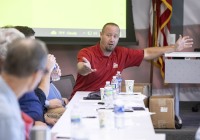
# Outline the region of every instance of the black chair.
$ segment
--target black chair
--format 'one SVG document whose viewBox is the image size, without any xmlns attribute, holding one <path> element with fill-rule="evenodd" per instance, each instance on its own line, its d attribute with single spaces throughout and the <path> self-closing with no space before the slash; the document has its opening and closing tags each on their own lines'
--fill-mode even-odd
<svg viewBox="0 0 200 140">
<path fill-rule="evenodd" d="M 73 75 L 71 74 L 67 75 L 65 75 L 61 76 L 59 81 L 53 81 L 53 83 L 60 92 L 62 96 L 62 97 L 67 98 L 69 99 L 73 90 L 73 88 L 75 84 L 75 79 Z"/>
</svg>

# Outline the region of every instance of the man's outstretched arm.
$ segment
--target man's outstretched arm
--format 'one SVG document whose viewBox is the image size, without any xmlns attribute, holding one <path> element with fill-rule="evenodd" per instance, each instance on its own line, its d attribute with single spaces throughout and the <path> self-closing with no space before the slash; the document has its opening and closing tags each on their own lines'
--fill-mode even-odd
<svg viewBox="0 0 200 140">
<path fill-rule="evenodd" d="M 82 62 L 78 62 L 77 65 L 78 73 L 83 76 L 85 76 L 91 73 L 96 71 L 96 69 L 92 69 L 91 66 L 90 62 L 84 57 L 82 59 L 83 61 Z"/>
<path fill-rule="evenodd" d="M 144 60 L 151 60 L 160 56 L 164 54 L 164 53 L 168 53 L 178 51 L 180 51 L 184 49 L 192 47 L 193 43 L 193 39 L 192 39 L 188 36 L 182 37 L 181 35 L 175 44 L 171 46 L 160 47 L 156 47 L 146 48 L 144 50 Z"/>
</svg>

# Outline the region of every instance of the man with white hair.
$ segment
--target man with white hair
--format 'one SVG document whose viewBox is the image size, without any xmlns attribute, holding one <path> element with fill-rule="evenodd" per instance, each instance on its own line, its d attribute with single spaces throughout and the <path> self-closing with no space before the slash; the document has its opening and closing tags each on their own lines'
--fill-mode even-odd
<svg viewBox="0 0 200 140">
<path fill-rule="evenodd" d="M 20 38 L 25 38 L 24 34 L 23 34 L 17 30 L 13 28 L 0 28 L 0 70 L 4 59 L 5 59 L 7 52 L 7 45 L 13 41 Z"/>
</svg>

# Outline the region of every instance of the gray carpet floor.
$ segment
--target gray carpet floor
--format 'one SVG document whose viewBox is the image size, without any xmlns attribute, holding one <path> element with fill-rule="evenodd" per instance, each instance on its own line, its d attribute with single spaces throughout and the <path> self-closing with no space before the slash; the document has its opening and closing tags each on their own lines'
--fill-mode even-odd
<svg viewBox="0 0 200 140">
<path fill-rule="evenodd" d="M 155 132 L 158 133 L 165 133 L 166 135 L 166 140 L 195 140 L 195 134 L 200 125 L 200 102 L 184 102 L 180 102 L 180 117 L 181 117 L 183 122 L 182 124 L 182 128 L 180 129 L 155 129 Z M 192 107 L 196 105 L 198 103 L 199 103 L 199 111 L 197 112 L 192 112 Z"/>
</svg>

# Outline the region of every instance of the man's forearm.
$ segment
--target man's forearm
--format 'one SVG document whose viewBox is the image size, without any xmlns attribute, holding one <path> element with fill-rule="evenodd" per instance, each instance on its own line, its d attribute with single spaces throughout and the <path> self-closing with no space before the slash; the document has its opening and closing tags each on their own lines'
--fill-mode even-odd
<svg viewBox="0 0 200 140">
<path fill-rule="evenodd" d="M 151 60 L 156 58 L 164 54 L 164 53 L 168 53 L 176 51 L 176 47 L 174 46 L 168 46 L 164 47 L 157 47 L 145 48 L 144 51 L 144 59 L 147 60 Z"/>
<path fill-rule="evenodd" d="M 77 65 L 78 73 L 83 76 L 85 76 L 89 74 L 90 73 L 89 69 L 88 71 L 83 62 L 79 62 Z"/>
<path fill-rule="evenodd" d="M 50 87 L 50 74 L 49 73 L 45 75 L 41 80 L 40 84 L 38 85 L 38 89 L 39 88 L 45 93 L 46 97 L 48 96 Z"/>
</svg>

